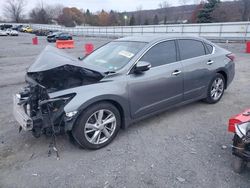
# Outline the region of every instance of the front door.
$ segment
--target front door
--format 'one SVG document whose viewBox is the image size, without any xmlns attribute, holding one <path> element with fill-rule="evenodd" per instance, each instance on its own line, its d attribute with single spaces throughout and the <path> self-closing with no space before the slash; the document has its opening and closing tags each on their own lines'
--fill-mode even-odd
<svg viewBox="0 0 250 188">
<path fill-rule="evenodd" d="M 133 118 L 138 118 L 143 116 L 157 111 L 166 108 L 183 101 L 183 80 L 182 67 L 180 62 L 177 62 L 177 58 L 175 41 L 173 40 L 159 43 L 152 47 L 139 61 L 145 61 L 151 63 L 152 67 L 151 69 L 141 74 L 133 73 L 129 75 L 128 84 L 130 102 L 131 114 Z"/>
</svg>

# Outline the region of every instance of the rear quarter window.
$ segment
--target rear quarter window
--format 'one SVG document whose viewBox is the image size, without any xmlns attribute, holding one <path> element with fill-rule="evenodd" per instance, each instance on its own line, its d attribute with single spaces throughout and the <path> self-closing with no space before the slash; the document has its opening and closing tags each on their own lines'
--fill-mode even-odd
<svg viewBox="0 0 250 188">
<path fill-rule="evenodd" d="M 207 54 L 211 54 L 213 52 L 213 48 L 214 48 L 212 45 L 205 43 L 207 50 Z"/>
<path fill-rule="evenodd" d="M 189 59 L 192 58 L 201 56 L 206 55 L 205 47 L 204 46 L 202 42 L 197 40 L 187 39 L 182 39 L 178 40 L 180 55 L 181 60 Z"/>
</svg>

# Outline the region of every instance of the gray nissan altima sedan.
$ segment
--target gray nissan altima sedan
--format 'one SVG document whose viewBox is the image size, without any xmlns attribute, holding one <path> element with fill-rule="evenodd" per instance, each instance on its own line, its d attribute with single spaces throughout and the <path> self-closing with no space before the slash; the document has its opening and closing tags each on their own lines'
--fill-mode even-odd
<svg viewBox="0 0 250 188">
<path fill-rule="evenodd" d="M 222 98 L 224 91 L 233 80 L 235 72 L 234 55 L 230 52 L 204 39 L 195 37 L 172 37 L 164 36 L 143 36 L 122 38 L 111 42 L 99 48 L 87 57 L 78 59 L 70 56 L 59 50 L 49 46 L 41 53 L 33 65 L 28 69 L 26 77 L 27 86 L 14 96 L 14 115 L 20 126 L 20 130 L 30 130 L 36 138 L 43 134 L 54 135 L 63 132 L 69 133 L 81 147 L 92 149 L 96 149 L 106 146 L 115 138 L 120 128 L 124 128 L 137 121 L 175 106 L 185 104 L 199 100 L 203 100 L 211 104 L 217 103 Z"/>
</svg>

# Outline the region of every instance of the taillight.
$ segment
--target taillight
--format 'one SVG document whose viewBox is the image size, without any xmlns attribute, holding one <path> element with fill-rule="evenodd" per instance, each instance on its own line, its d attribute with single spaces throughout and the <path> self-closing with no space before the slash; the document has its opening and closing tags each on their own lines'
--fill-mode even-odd
<svg viewBox="0 0 250 188">
<path fill-rule="evenodd" d="M 228 124 L 228 131 L 231 132 L 235 133 L 235 127 L 238 123 L 239 124 L 246 122 L 250 122 L 250 109 L 248 109 L 243 112 L 230 118 Z"/>
<path fill-rule="evenodd" d="M 236 130 L 235 129 L 236 124 L 242 123 L 240 121 L 234 118 L 231 118 L 229 121 L 228 127 L 228 131 L 234 133 L 235 133 Z"/>
<path fill-rule="evenodd" d="M 236 60 L 235 59 L 235 54 L 232 53 L 230 54 L 225 55 L 232 61 Z"/>
</svg>

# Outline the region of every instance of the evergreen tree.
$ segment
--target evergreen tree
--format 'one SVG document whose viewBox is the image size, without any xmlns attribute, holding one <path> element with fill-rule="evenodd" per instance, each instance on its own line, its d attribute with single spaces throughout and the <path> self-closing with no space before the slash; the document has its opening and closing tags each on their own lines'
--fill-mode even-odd
<svg viewBox="0 0 250 188">
<path fill-rule="evenodd" d="M 112 10 L 111 10 L 108 16 L 108 25 L 111 26 L 117 26 L 118 25 L 117 14 L 117 13 Z"/>
<path fill-rule="evenodd" d="M 165 14 L 164 19 L 164 24 L 167 24 L 167 16 Z"/>
<path fill-rule="evenodd" d="M 130 17 L 130 21 L 129 25 L 133 26 L 134 24 L 135 26 L 135 18 L 133 14 L 131 18 Z"/>
<path fill-rule="evenodd" d="M 86 24 L 92 25 L 93 24 L 92 21 L 92 15 L 89 9 L 87 9 L 85 15 L 85 20 Z"/>
<path fill-rule="evenodd" d="M 198 16 L 198 23 L 212 23 L 213 21 L 212 13 L 216 8 L 217 6 L 220 2 L 220 0 L 207 0 L 207 2 L 199 13 Z"/>
<path fill-rule="evenodd" d="M 149 21 L 147 17 L 144 22 L 144 25 L 149 25 Z"/>
<path fill-rule="evenodd" d="M 155 15 L 153 20 L 153 24 L 156 25 L 160 24 L 159 23 L 159 20 L 157 15 Z"/>
</svg>

